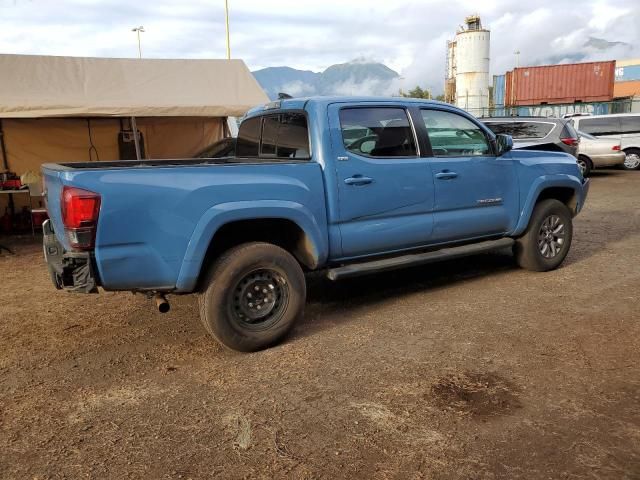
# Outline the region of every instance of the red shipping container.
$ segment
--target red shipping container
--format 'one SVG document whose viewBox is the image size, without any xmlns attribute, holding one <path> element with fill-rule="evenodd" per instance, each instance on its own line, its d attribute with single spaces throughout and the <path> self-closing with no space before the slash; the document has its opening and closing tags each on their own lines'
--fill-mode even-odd
<svg viewBox="0 0 640 480">
<path fill-rule="evenodd" d="M 505 102 L 507 106 L 524 105 L 556 104 L 582 102 L 594 102 L 609 101 L 613 99 L 613 93 L 615 74 L 615 61 L 596 62 L 515 68 L 512 72 L 506 72 L 506 95 Z"/>
</svg>

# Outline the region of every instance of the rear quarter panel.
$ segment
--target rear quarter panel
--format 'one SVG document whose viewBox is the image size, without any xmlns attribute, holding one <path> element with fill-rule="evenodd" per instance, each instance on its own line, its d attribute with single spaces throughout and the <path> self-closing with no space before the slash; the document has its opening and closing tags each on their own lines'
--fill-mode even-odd
<svg viewBox="0 0 640 480">
<path fill-rule="evenodd" d="M 70 170 L 58 172 L 58 186 L 50 190 L 53 206 L 59 210 L 59 193 L 62 185 L 71 185 L 99 193 L 102 198 L 96 241 L 95 255 L 102 286 L 110 290 L 153 289 L 191 291 L 195 286 L 208 245 L 215 231 L 227 222 L 247 218 L 286 218 L 299 224 L 314 242 L 318 257 L 323 262 L 327 255 L 327 239 L 323 181 L 320 166 L 315 162 L 291 163 L 216 165 Z M 53 221 L 56 231 L 61 233 L 61 221 Z"/>
</svg>

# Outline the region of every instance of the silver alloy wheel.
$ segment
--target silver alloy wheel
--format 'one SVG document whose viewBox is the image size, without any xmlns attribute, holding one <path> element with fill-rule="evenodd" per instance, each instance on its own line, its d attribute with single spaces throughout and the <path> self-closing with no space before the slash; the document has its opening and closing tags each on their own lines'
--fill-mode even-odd
<svg viewBox="0 0 640 480">
<path fill-rule="evenodd" d="M 543 221 L 539 232 L 538 243 L 539 251 L 544 258 L 550 259 L 555 257 L 561 252 L 564 247 L 565 241 L 565 226 L 560 217 L 556 215 L 550 215 Z"/>
<path fill-rule="evenodd" d="M 640 155 L 636 153 L 627 153 L 625 157 L 624 166 L 628 169 L 634 169 L 638 168 L 639 165 L 640 167 Z"/>
<path fill-rule="evenodd" d="M 585 175 L 587 169 L 587 165 L 586 160 L 585 160 L 582 158 L 578 158 L 577 161 L 577 163 L 583 176 Z"/>
</svg>

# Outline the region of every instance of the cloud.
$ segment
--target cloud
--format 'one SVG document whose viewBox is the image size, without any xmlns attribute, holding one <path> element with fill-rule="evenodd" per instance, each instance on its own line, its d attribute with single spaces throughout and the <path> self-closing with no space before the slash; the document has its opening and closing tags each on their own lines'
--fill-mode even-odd
<svg viewBox="0 0 640 480">
<path fill-rule="evenodd" d="M 493 0 L 480 2 L 469 0 L 398 0 L 391 2 L 380 0 L 326 0 L 313 2 L 293 0 L 270 2 L 255 0 L 230 0 L 232 55 L 245 60 L 251 69 L 284 65 L 319 72 L 331 65 L 359 58 L 382 62 L 400 73 L 403 78 L 394 82 L 393 87 L 408 89 L 418 85 L 442 92 L 445 63 L 445 41 L 454 37 L 457 28 L 471 12 L 480 14 L 485 26 L 491 29 L 491 73 L 502 73 L 515 65 L 514 50 L 520 50 L 520 65 L 570 61 L 640 57 L 640 11 L 635 0 L 589 0 L 577 3 L 571 0 L 541 0 L 533 3 L 516 0 Z M 137 56 L 137 41 L 131 27 L 144 24 L 146 31 L 142 36 L 143 56 L 154 58 L 223 58 L 225 53 L 224 3 L 201 0 L 179 2 L 165 0 L 0 0 L 0 51 L 4 53 L 130 57 Z M 585 45 L 589 37 L 623 43 L 604 50 Z M 378 87 L 365 81 L 358 86 L 360 91 Z M 340 90 L 348 93 L 356 87 L 345 81 Z M 292 89 L 305 90 L 305 85 L 291 85 Z"/>
</svg>

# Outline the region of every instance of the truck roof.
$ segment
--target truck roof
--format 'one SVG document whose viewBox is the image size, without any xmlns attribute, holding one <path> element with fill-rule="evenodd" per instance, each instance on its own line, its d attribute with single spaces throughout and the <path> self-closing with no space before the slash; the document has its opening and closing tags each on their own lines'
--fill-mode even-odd
<svg viewBox="0 0 640 480">
<path fill-rule="evenodd" d="M 399 97 L 369 96 L 313 96 L 311 97 L 305 97 L 286 99 L 281 99 L 257 106 L 248 111 L 246 115 L 248 117 L 262 113 L 267 110 L 273 109 L 284 110 L 302 110 L 309 104 L 313 104 L 316 106 L 325 106 L 335 103 L 389 103 L 404 104 L 408 105 L 412 104 L 439 105 L 455 108 L 453 105 L 447 103 L 434 100 Z"/>
</svg>

